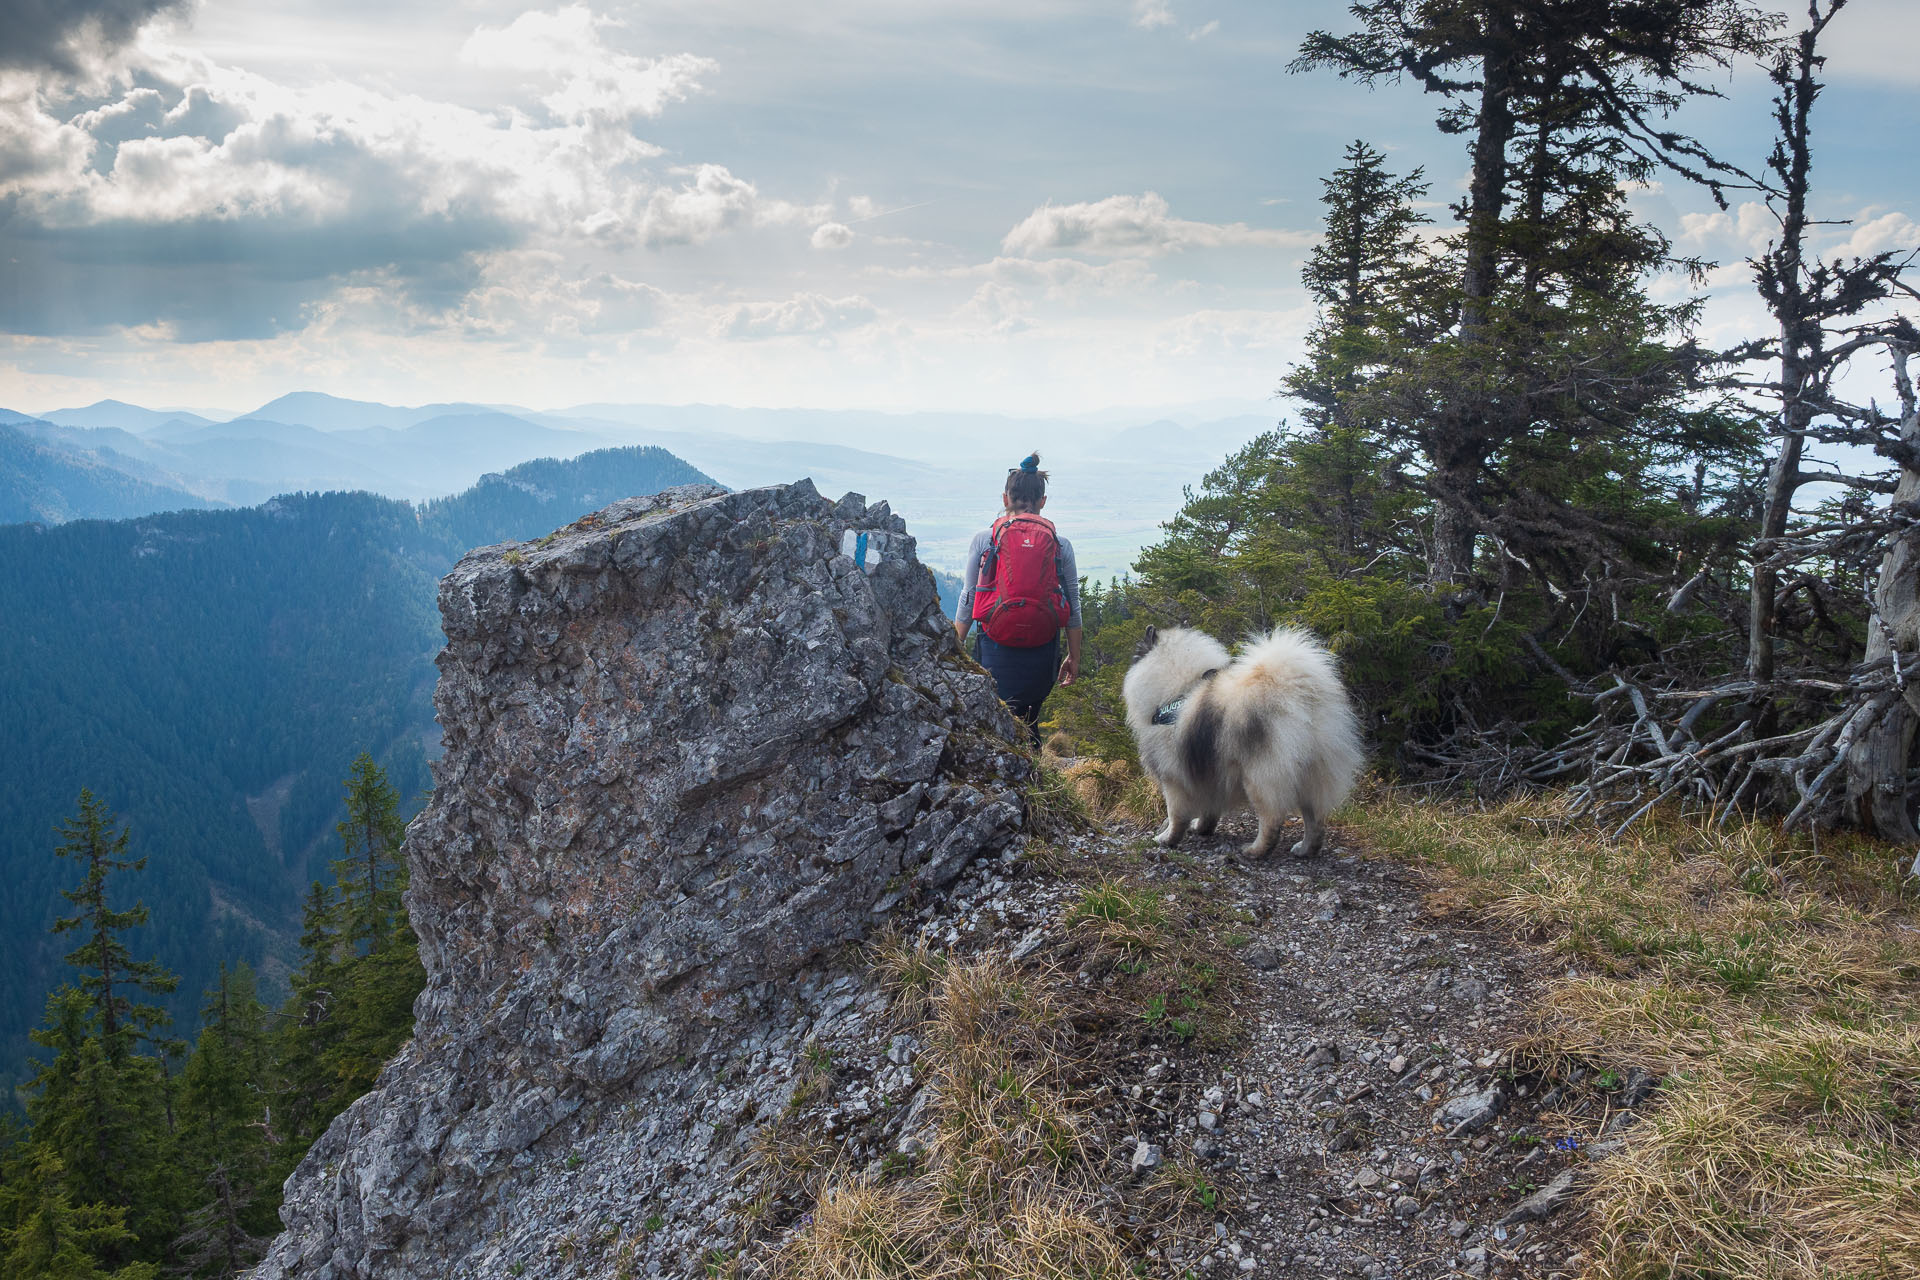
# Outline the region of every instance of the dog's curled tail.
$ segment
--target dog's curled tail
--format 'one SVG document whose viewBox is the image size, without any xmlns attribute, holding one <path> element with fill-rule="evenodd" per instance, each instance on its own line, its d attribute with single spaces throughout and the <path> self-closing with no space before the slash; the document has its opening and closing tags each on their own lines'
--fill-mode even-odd
<svg viewBox="0 0 1920 1280">
<path fill-rule="evenodd" d="M 1300 627 L 1283 627 L 1249 638 L 1230 671 L 1248 708 L 1291 724 L 1305 736 L 1288 746 L 1300 759 L 1313 761 L 1315 781 L 1311 786 L 1329 806 L 1344 798 L 1364 763 L 1359 726 L 1336 659 L 1312 633 Z"/>
<path fill-rule="evenodd" d="M 1266 694 L 1298 704 L 1317 704 L 1332 699 L 1345 706 L 1347 699 L 1336 659 L 1309 630 L 1288 626 L 1248 637 L 1235 665 L 1250 681 L 1249 694 Z"/>
</svg>

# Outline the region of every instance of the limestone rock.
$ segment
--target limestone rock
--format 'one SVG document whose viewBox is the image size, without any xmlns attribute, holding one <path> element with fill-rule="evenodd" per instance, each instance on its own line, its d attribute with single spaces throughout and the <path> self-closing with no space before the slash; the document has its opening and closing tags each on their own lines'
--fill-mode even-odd
<svg viewBox="0 0 1920 1280">
<path fill-rule="evenodd" d="M 430 806 L 408 829 L 409 909 L 428 976 L 411 1042 L 315 1146 L 288 1183 L 280 1235 L 256 1279 L 518 1274 L 530 1279 L 580 1273 L 570 1249 L 630 1247 L 634 1275 L 686 1275 L 731 1226 L 732 1175 L 758 1119 L 777 1114 L 796 1081 L 774 1065 L 795 1060 L 811 1029 L 855 1016 L 858 994 L 821 978 L 822 959 L 885 920 L 883 906 L 946 886 L 978 855 L 1008 843 L 1024 820 L 1020 787 L 1030 767 L 989 680 L 961 655 L 902 520 L 855 495 L 831 504 L 804 483 L 736 494 L 696 485 L 617 503 L 539 542 L 474 550 L 441 583 L 440 606 L 447 639 L 435 704 L 447 740 Z"/>
<path fill-rule="evenodd" d="M 1500 1225 L 1509 1226 L 1524 1222 L 1541 1220 L 1549 1216 L 1572 1198 L 1575 1184 L 1575 1170 L 1568 1169 L 1561 1172 L 1547 1184 L 1515 1205 L 1500 1221 Z"/>
<path fill-rule="evenodd" d="M 1480 1089 L 1469 1082 L 1451 1095 L 1441 1107 L 1437 1119 L 1454 1136 L 1474 1132 L 1488 1124 L 1504 1109 L 1505 1097 L 1496 1082 Z"/>
</svg>

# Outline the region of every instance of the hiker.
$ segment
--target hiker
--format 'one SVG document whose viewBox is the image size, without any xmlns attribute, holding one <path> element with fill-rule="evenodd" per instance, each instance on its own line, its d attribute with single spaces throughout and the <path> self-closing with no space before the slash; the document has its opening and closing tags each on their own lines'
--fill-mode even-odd
<svg viewBox="0 0 1920 1280">
<path fill-rule="evenodd" d="M 971 623 L 981 623 L 974 656 L 994 678 L 999 696 L 1028 728 L 1034 748 L 1040 744 L 1038 725 L 1042 704 L 1055 685 L 1072 685 L 1078 671 L 1082 637 L 1080 594 L 1073 548 L 1040 513 L 1046 504 L 1047 473 L 1040 470 L 1037 451 L 1009 471 L 1002 496 L 1004 512 L 990 528 L 975 535 L 969 548 L 954 627 L 963 650 Z M 1065 628 L 1067 657 L 1059 657 L 1059 632 Z"/>
</svg>

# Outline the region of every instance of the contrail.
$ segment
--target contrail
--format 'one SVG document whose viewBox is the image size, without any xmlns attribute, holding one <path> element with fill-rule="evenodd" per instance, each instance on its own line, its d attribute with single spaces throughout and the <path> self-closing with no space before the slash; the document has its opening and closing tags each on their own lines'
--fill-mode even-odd
<svg viewBox="0 0 1920 1280">
<path fill-rule="evenodd" d="M 938 203 L 940 199 L 936 199 L 883 211 L 860 218 L 851 220 L 848 225 L 855 225 L 901 212 L 909 211 Z"/>
</svg>

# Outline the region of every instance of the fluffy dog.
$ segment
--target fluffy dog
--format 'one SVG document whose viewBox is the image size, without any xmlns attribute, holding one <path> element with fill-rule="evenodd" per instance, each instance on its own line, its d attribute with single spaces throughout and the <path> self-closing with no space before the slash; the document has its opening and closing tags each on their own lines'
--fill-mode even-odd
<svg viewBox="0 0 1920 1280">
<path fill-rule="evenodd" d="M 1356 721 L 1334 659 L 1307 631 L 1286 627 L 1252 639 L 1236 659 L 1213 637 L 1197 630 L 1148 628 L 1123 683 L 1127 717 L 1144 768 L 1163 793 L 1169 818 L 1156 840 L 1167 847 L 1178 843 L 1191 825 L 1209 835 L 1226 811 L 1249 803 L 1260 821 L 1257 838 L 1242 853 L 1259 858 L 1269 854 L 1288 815 L 1298 810 L 1305 826 L 1304 838 L 1292 847 L 1296 857 L 1317 853 L 1324 835 L 1324 821 L 1349 793 L 1363 760 Z"/>
</svg>

